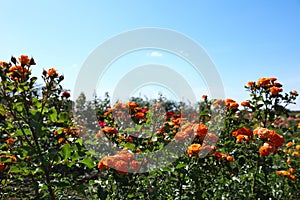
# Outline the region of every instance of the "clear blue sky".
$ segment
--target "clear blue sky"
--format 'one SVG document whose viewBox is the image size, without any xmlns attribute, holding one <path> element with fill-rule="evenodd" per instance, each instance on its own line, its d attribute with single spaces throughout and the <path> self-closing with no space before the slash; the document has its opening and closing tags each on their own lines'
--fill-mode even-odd
<svg viewBox="0 0 300 200">
<path fill-rule="evenodd" d="M 64 87 L 72 90 L 81 65 L 92 51 L 99 45 L 106 40 L 117 34 L 134 29 L 146 27 L 156 27 L 165 28 L 177 31 L 193 39 L 205 49 L 211 58 L 220 74 L 224 84 L 226 96 L 241 101 L 247 98 L 248 93 L 244 91 L 244 84 L 251 80 L 256 80 L 260 77 L 276 77 L 284 86 L 285 91 L 295 89 L 300 93 L 300 0 L 281 1 L 277 0 L 267 1 L 262 0 L 242 1 L 238 0 L 202 1 L 184 1 L 164 0 L 140 1 L 136 0 L 120 1 L 78 1 L 64 0 L 40 1 L 36 0 L 22 1 L 11 0 L 0 2 L 1 13 L 0 22 L 1 27 L 0 48 L 0 60 L 8 60 L 12 55 L 16 56 L 24 54 L 35 57 L 37 64 L 34 74 L 40 74 L 43 68 L 55 67 L 66 76 Z M 300 99 L 293 108 L 300 109 Z"/>
</svg>

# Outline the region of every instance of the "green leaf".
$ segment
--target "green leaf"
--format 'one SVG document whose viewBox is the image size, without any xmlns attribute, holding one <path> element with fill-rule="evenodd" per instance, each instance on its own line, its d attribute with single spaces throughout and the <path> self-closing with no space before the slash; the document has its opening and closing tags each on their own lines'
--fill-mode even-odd
<svg viewBox="0 0 300 200">
<path fill-rule="evenodd" d="M 53 107 L 49 110 L 48 114 L 49 112 L 49 117 L 50 121 L 55 122 L 57 121 L 57 112 L 55 108 Z"/>
<path fill-rule="evenodd" d="M 128 133 L 136 132 L 136 129 L 132 127 L 128 128 L 127 128 L 123 131 L 126 132 L 130 132 Z"/>
<path fill-rule="evenodd" d="M 93 161 L 90 157 L 87 157 L 85 158 L 81 161 L 79 162 L 85 165 L 89 168 L 90 168 L 90 169 L 95 167 L 95 165 Z"/>
<path fill-rule="evenodd" d="M 34 110 L 32 109 L 29 111 L 32 117 L 32 119 L 36 120 L 37 122 L 40 116 L 40 112 L 41 114 L 40 110 Z"/>
<path fill-rule="evenodd" d="M 74 142 L 80 144 L 81 147 L 82 145 L 82 139 L 80 138 L 78 139 Z"/>
<path fill-rule="evenodd" d="M 181 163 L 183 162 L 179 163 L 176 167 L 176 169 L 179 169 L 187 166 L 187 164 L 185 163 Z"/>
<path fill-rule="evenodd" d="M 130 143 L 123 143 L 124 147 L 125 147 L 132 150 L 136 148 L 135 145 L 136 144 Z"/>
<path fill-rule="evenodd" d="M 16 166 L 14 166 L 14 165 L 10 167 L 9 172 L 12 173 L 17 173 L 21 172 L 20 168 Z"/>
<path fill-rule="evenodd" d="M 70 144 L 65 144 L 62 148 L 61 153 L 60 153 L 62 156 L 64 160 L 66 160 L 70 157 L 71 153 L 71 148 Z"/>
<path fill-rule="evenodd" d="M 4 106 L 1 104 L 0 105 L 0 115 L 4 116 L 6 113 Z"/>
<path fill-rule="evenodd" d="M 61 112 L 60 114 L 59 112 L 58 118 L 58 122 L 61 123 L 68 122 L 69 120 L 69 113 L 65 112 Z"/>
</svg>

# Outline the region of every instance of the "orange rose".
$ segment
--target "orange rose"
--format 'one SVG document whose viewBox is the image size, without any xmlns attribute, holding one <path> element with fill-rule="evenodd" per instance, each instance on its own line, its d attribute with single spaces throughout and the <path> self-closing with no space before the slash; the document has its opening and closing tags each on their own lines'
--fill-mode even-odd
<svg viewBox="0 0 300 200">
<path fill-rule="evenodd" d="M 216 99 L 218 100 L 215 100 L 213 105 L 215 109 L 220 108 L 221 108 L 225 105 L 225 101 L 221 99 Z"/>
<path fill-rule="evenodd" d="M 131 160 L 130 166 L 133 171 L 138 171 L 139 170 L 141 166 L 140 162 L 139 162 L 135 160 L 133 160 L 132 162 Z"/>
<path fill-rule="evenodd" d="M 208 131 L 208 129 L 206 125 L 202 124 L 198 124 L 196 125 L 195 125 L 193 129 L 194 129 L 195 135 L 200 137 L 200 138 L 202 141 L 205 137 Z"/>
<path fill-rule="evenodd" d="M 300 153 L 296 151 L 294 151 L 293 153 L 292 151 L 292 156 L 299 157 L 300 157 Z"/>
<path fill-rule="evenodd" d="M 279 170 L 281 171 L 277 171 L 276 174 L 279 175 L 288 176 L 290 173 L 284 170 Z"/>
<path fill-rule="evenodd" d="M 65 138 L 59 138 L 58 141 L 59 145 L 60 144 L 65 141 Z"/>
<path fill-rule="evenodd" d="M 137 105 L 135 102 L 128 102 L 127 104 L 130 108 L 134 108 L 138 106 Z"/>
<path fill-rule="evenodd" d="M 251 137 L 253 135 L 253 131 L 252 133 L 251 129 L 243 127 L 240 128 L 232 132 L 232 136 L 237 137 L 235 136 L 242 135 L 246 135 Z"/>
<path fill-rule="evenodd" d="M 134 116 L 138 117 L 139 119 L 143 119 L 145 117 L 145 113 L 141 112 L 137 112 Z"/>
<path fill-rule="evenodd" d="M 295 171 L 295 169 L 291 167 L 290 169 L 289 167 L 289 172 L 292 173 L 296 172 Z"/>
<path fill-rule="evenodd" d="M 102 131 L 105 133 L 110 134 L 116 134 L 117 132 L 116 128 L 111 127 L 107 126 L 106 125 L 103 129 L 102 127 Z"/>
<path fill-rule="evenodd" d="M 269 87 L 270 85 L 270 79 L 268 78 L 260 78 L 257 82 L 257 86 L 260 87 Z"/>
<path fill-rule="evenodd" d="M 232 162 L 234 162 L 234 160 L 232 156 L 228 156 L 226 157 L 227 161 Z"/>
<path fill-rule="evenodd" d="M 275 152 L 276 149 L 275 148 L 271 143 L 264 143 L 264 144 L 261 148 L 260 146 L 259 152 L 261 156 L 267 156 L 274 152 Z"/>
<path fill-rule="evenodd" d="M 202 95 L 202 99 L 206 100 L 207 99 L 207 95 Z"/>
<path fill-rule="evenodd" d="M 242 103 L 241 101 L 241 105 L 244 107 L 249 107 L 250 105 L 251 104 L 247 101 L 243 101 Z"/>
<path fill-rule="evenodd" d="M 296 149 L 295 147 L 296 150 L 300 150 L 300 145 L 296 145 Z"/>
<path fill-rule="evenodd" d="M 4 168 L 5 167 L 5 163 L 1 162 L 0 163 L 0 170 L 1 172 Z"/>
<path fill-rule="evenodd" d="M 277 96 L 279 92 L 282 92 L 282 88 L 279 88 L 274 86 L 270 88 L 269 89 L 271 93 L 271 94 L 275 96 L 276 94 Z"/>
<path fill-rule="evenodd" d="M 273 82 L 277 80 L 277 78 L 272 77 L 268 79 L 271 80 L 269 81 Z"/>
<path fill-rule="evenodd" d="M 295 90 L 294 90 L 290 92 L 292 93 L 290 94 L 297 95 L 298 95 L 298 92 Z"/>
<path fill-rule="evenodd" d="M 273 86 L 274 84 L 274 86 L 279 88 L 282 87 L 282 84 L 278 82 L 274 82 Z"/>
<path fill-rule="evenodd" d="M 57 69 L 51 68 L 49 70 L 48 68 L 47 75 L 50 77 L 57 76 L 58 74 L 56 70 Z"/>
<path fill-rule="evenodd" d="M 242 141 L 244 141 L 248 142 L 249 141 L 249 137 L 246 135 L 240 135 L 236 136 L 237 141 L 236 139 L 237 143 L 242 143 Z"/>
<path fill-rule="evenodd" d="M 27 57 L 29 56 L 23 55 L 22 54 L 20 58 L 19 56 L 19 60 L 21 64 L 21 65 L 25 66 L 23 65 L 28 65 L 30 63 L 30 59 Z"/>
<path fill-rule="evenodd" d="M 12 138 L 10 138 L 6 140 L 6 143 L 9 144 L 14 143 L 16 141 Z"/>
<path fill-rule="evenodd" d="M 199 153 L 201 149 L 201 145 L 199 144 L 193 144 L 189 146 L 187 151 L 188 155 L 197 154 Z"/>
<path fill-rule="evenodd" d="M 296 180 L 296 177 L 294 175 L 290 175 L 287 177 L 294 181 Z"/>
<path fill-rule="evenodd" d="M 203 140 L 203 144 L 208 145 L 212 145 L 216 144 L 219 138 L 218 137 L 218 136 L 212 133 L 207 133 L 207 134 L 204 141 Z"/>
<path fill-rule="evenodd" d="M 254 135 L 256 135 L 261 139 L 267 139 L 269 137 L 270 133 L 270 131 L 266 128 L 258 127 L 253 131 Z"/>
<path fill-rule="evenodd" d="M 176 141 L 180 141 L 184 140 L 189 137 L 189 134 L 186 132 L 184 132 L 180 131 L 182 132 L 177 132 L 177 133 L 174 138 Z"/>
<path fill-rule="evenodd" d="M 269 139 L 272 144 L 276 147 L 282 146 L 284 142 L 284 137 L 276 133 L 275 131 L 271 130 L 270 133 Z"/>
<path fill-rule="evenodd" d="M 217 152 L 214 153 L 214 156 L 220 159 L 227 159 L 227 155 L 217 151 Z"/>
<path fill-rule="evenodd" d="M 138 153 L 142 152 L 143 151 L 139 148 L 137 148 L 136 151 Z"/>
<path fill-rule="evenodd" d="M 116 161 L 115 166 L 114 166 L 117 171 L 121 174 L 127 174 L 128 172 L 128 163 L 122 160 L 118 160 L 120 161 Z"/>
<path fill-rule="evenodd" d="M 287 171 L 281 170 L 276 172 L 277 175 L 281 175 L 285 177 L 289 178 L 294 181 L 296 180 L 296 177 L 289 172 Z"/>
<path fill-rule="evenodd" d="M 98 169 L 103 170 L 103 169 L 107 169 L 108 167 L 112 167 L 114 166 L 113 163 L 114 165 L 113 158 L 110 156 L 106 157 L 104 157 L 99 161 L 98 165 Z"/>
<path fill-rule="evenodd" d="M 99 131 L 95 136 L 96 139 L 98 139 L 102 137 L 104 135 Z"/>
<path fill-rule="evenodd" d="M 118 156 L 117 157 L 122 160 L 126 162 L 129 162 L 133 160 L 134 158 L 134 154 L 130 152 L 120 152 Z"/>
<path fill-rule="evenodd" d="M 246 86 L 249 87 L 253 87 L 255 83 L 253 81 L 249 81 Z"/>
<path fill-rule="evenodd" d="M 285 146 L 288 148 L 294 145 L 296 143 L 292 142 L 288 142 Z"/>
<path fill-rule="evenodd" d="M 225 104 L 226 106 L 230 104 L 236 102 L 232 99 L 228 98 L 225 100 Z"/>
<path fill-rule="evenodd" d="M 237 102 L 231 99 L 226 99 L 225 104 L 227 108 L 232 109 L 236 109 L 240 106 L 239 105 L 238 103 L 235 103 Z"/>
</svg>

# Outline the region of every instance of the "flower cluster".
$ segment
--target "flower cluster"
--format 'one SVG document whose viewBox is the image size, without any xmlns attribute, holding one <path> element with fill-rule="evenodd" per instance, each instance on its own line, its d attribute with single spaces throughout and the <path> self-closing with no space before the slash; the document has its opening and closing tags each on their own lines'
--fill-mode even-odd
<svg viewBox="0 0 300 200">
<path fill-rule="evenodd" d="M 289 171 L 281 170 L 276 172 L 277 175 L 281 175 L 290 179 L 294 181 L 296 180 L 295 174 L 294 176 L 293 173 L 295 172 L 294 168 L 289 168 Z"/>
<path fill-rule="evenodd" d="M 11 63 L 0 62 L 0 66 L 2 71 L 3 69 L 7 73 L 9 77 L 12 81 L 23 82 L 24 82 L 28 80 L 31 73 L 30 67 L 36 64 L 33 58 L 29 58 L 29 57 L 25 55 L 21 55 L 18 59 L 18 60 L 14 57 L 11 58 Z"/>
<path fill-rule="evenodd" d="M 126 174 L 129 172 L 137 172 L 141 167 L 141 162 L 137 161 L 133 153 L 124 148 L 123 150 L 116 153 L 115 155 L 111 156 L 103 157 L 98 164 L 98 169 L 102 170 L 105 169 L 112 168 L 114 169 L 121 174 Z"/>
<path fill-rule="evenodd" d="M 256 90 L 261 88 L 265 90 L 265 91 L 270 93 L 270 97 L 274 97 L 277 96 L 283 91 L 282 86 L 283 85 L 278 82 L 276 82 L 277 78 L 271 77 L 272 78 L 268 78 L 262 77 L 264 78 L 259 78 L 257 82 L 253 82 L 253 81 L 248 82 L 246 86 L 245 87 L 250 89 L 252 90 Z"/>
<path fill-rule="evenodd" d="M 229 99 L 229 98 L 225 100 L 225 104 L 228 109 L 233 109 L 234 110 L 238 108 L 239 106 L 239 104 L 235 101 L 233 99 Z"/>
<path fill-rule="evenodd" d="M 0 171 L 4 170 L 6 166 L 10 166 L 12 163 L 16 163 L 17 162 L 17 158 L 15 156 L 11 155 L 0 155 Z"/>
<path fill-rule="evenodd" d="M 177 133 L 174 138 L 176 142 L 177 141 L 182 141 L 186 139 L 191 136 L 191 135 L 193 132 L 193 124 L 192 124 L 188 122 L 189 123 L 186 123 L 182 126 L 180 131 L 178 132 Z"/>
<path fill-rule="evenodd" d="M 274 152 L 276 152 L 278 147 L 282 146 L 284 142 L 284 137 L 273 130 L 270 130 L 266 128 L 258 127 L 252 132 L 259 138 L 265 141 L 266 141 L 263 145 L 259 150 L 260 155 L 263 156 L 267 156 Z"/>
<path fill-rule="evenodd" d="M 194 141 L 196 141 L 191 145 L 189 146 L 187 150 L 187 154 L 190 156 L 194 155 L 198 155 L 200 153 L 204 153 L 202 154 L 207 155 L 207 153 L 210 153 L 216 149 L 216 147 L 214 146 L 217 142 L 219 137 L 214 134 L 208 132 L 208 127 L 204 124 L 199 123 L 201 124 L 199 124 L 189 124 L 190 129 L 187 129 L 189 133 L 189 134 L 193 133 L 195 137 Z M 177 136 L 176 134 L 175 138 L 176 140 L 176 136 Z"/>
<path fill-rule="evenodd" d="M 233 157 L 229 155 L 221 153 L 221 152 L 216 151 L 214 154 L 214 156 L 218 158 L 219 159 L 228 160 L 226 161 L 233 162 L 234 161 Z"/>
<path fill-rule="evenodd" d="M 249 142 L 249 138 L 252 138 L 253 134 L 253 131 L 252 133 L 251 129 L 243 127 L 240 128 L 232 132 L 232 136 L 236 137 L 236 142 L 238 143 L 242 143 L 243 141 L 248 142 Z"/>
</svg>

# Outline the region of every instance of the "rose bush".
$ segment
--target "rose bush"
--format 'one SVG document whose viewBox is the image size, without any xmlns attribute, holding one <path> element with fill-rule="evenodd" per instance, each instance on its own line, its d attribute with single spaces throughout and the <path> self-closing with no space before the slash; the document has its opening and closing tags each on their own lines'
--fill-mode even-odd
<svg viewBox="0 0 300 200">
<path fill-rule="evenodd" d="M 43 86 L 36 84 L 37 78 L 31 75 L 32 68 L 37 67 L 33 58 L 22 55 L 17 59 L 12 57 L 10 62 L 0 62 L 0 75 L 1 79 L 0 90 L 0 191 L 1 199 L 212 199 L 299 199 L 300 131 L 300 113 L 288 111 L 287 106 L 294 103 L 298 94 L 295 90 L 285 94 L 281 85 L 276 78 L 261 78 L 247 83 L 245 87 L 251 98 L 240 103 L 232 99 L 210 99 L 205 94 L 196 106 L 187 105 L 182 102 L 172 102 L 163 97 L 151 101 L 133 97 L 130 102 L 119 102 L 112 104 L 108 95 L 103 99 L 87 100 L 82 93 L 74 104 L 70 99 L 70 93 L 60 85 L 64 78 L 54 67 L 42 72 Z M 158 152 L 170 145 L 184 153 L 180 157 L 171 151 L 169 155 L 176 158 L 175 162 L 168 162 L 164 157 L 148 156 L 151 152 Z M 159 162 L 165 163 L 165 165 L 155 165 Z"/>
</svg>

